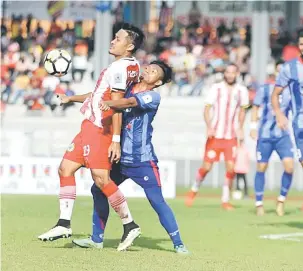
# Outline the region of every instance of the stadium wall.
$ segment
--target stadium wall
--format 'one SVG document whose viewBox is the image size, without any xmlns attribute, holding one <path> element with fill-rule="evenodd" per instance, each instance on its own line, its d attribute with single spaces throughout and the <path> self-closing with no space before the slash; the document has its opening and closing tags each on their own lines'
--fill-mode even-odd
<svg viewBox="0 0 303 271">
<path fill-rule="evenodd" d="M 188 187 L 194 181 L 197 170 L 201 163 L 204 151 L 204 143 L 206 142 L 205 125 L 203 119 L 203 97 L 163 97 L 158 114 L 155 119 L 154 124 L 154 135 L 153 140 L 156 152 L 160 161 L 172 163 L 176 165 L 169 169 L 171 177 L 167 181 L 182 187 Z M 68 111 L 65 117 L 59 116 L 54 116 L 47 110 L 40 116 L 26 116 L 25 108 L 16 106 L 9 106 L 6 111 L 2 122 L 1 145 L 1 156 L 0 171 L 3 177 L 4 172 L 3 163 L 4 159 L 22 159 L 27 161 L 39 159 L 55 159 L 57 166 L 63 154 L 73 138 L 78 132 L 82 118 L 78 105 Z M 283 170 L 278 157 L 275 153 L 270 162 L 267 178 L 266 187 L 271 190 L 279 188 L 281 176 Z M 248 126 L 250 117 L 250 113 L 248 113 L 245 131 L 245 142 L 250 152 L 251 162 L 251 169 L 248 175 L 249 186 L 253 188 L 253 180 L 255 172 L 255 148 L 256 142 L 250 139 Z M 211 187 L 220 187 L 224 180 L 224 163 L 222 160 L 207 177 L 204 185 Z M 293 182 L 293 188 L 303 191 L 303 171 L 300 167 L 299 163 L 296 163 L 295 174 Z M 51 178 L 56 184 L 57 180 L 57 176 L 55 174 L 45 179 L 46 183 Z M 164 167 L 161 176 L 165 179 L 166 170 Z M 12 163 L 17 170 L 19 164 Z M 24 181 L 21 177 L 20 181 Z"/>
</svg>

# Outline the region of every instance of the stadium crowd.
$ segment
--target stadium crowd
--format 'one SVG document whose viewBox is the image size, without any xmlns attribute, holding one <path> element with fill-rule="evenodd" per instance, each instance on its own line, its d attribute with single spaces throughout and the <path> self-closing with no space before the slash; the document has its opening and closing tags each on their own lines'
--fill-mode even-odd
<svg viewBox="0 0 303 271">
<path fill-rule="evenodd" d="M 53 101 L 53 97 L 58 93 L 65 93 L 71 96 L 75 91 L 75 82 L 81 82 L 87 73 L 86 79 L 93 80 L 92 71 L 94 44 L 94 26 L 92 25 L 91 34 L 84 36 L 83 21 L 75 22 L 71 24 L 53 20 L 47 29 L 43 26 L 29 14 L 28 17 L 14 16 L 9 20 L 1 19 L 1 102 L 12 104 L 24 103 L 29 110 L 40 110 L 48 105 L 53 110 L 58 106 Z M 244 27 L 238 27 L 235 19 L 230 26 L 222 20 L 218 26 L 211 25 L 209 21 L 198 8 L 197 4 L 194 0 L 187 18 L 173 20 L 173 13 L 163 0 L 157 23 L 157 31 L 151 31 L 149 26 L 144 27 L 146 38 L 144 49 L 138 51 L 136 55 L 142 66 L 157 58 L 167 62 L 172 66 L 175 72 L 173 82 L 163 90 L 168 95 L 197 96 L 202 95 L 205 88 L 214 82 L 222 78 L 222 72 L 227 61 L 232 61 L 238 65 L 241 73 L 241 80 L 248 87 L 253 98 L 256 85 L 250 74 L 250 58 L 251 28 L 249 24 Z M 73 64 L 69 74 L 59 79 L 46 73 L 42 64 L 44 52 L 58 47 L 65 48 L 73 54 Z M 273 72 L 275 63 L 281 55 L 282 49 L 292 41 L 293 36 L 285 30 L 284 21 L 280 21 L 279 30 L 271 32 L 270 43 L 272 49 L 271 56 L 267 69 L 269 75 Z M 113 33 L 126 20 L 122 1 L 115 10 L 115 22 L 113 28 Z M 63 111 L 67 108 L 63 107 Z"/>
</svg>

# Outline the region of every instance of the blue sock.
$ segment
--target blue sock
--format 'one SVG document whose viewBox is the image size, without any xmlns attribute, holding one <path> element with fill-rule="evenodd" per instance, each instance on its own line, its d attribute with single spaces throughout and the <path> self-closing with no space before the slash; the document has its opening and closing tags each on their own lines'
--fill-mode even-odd
<svg viewBox="0 0 303 271">
<path fill-rule="evenodd" d="M 265 179 L 265 173 L 263 172 L 256 172 L 255 179 L 255 185 L 254 183 L 255 191 L 255 196 L 256 202 L 262 202 L 263 200 L 264 193 Z"/>
<path fill-rule="evenodd" d="M 91 191 L 93 196 L 94 204 L 94 208 L 92 220 L 93 225 L 92 228 L 92 240 L 95 242 L 99 243 L 103 242 L 104 234 L 104 232 L 109 215 L 109 205 L 108 200 L 106 197 L 98 187 L 94 184 L 92 185 Z"/>
<path fill-rule="evenodd" d="M 283 175 L 282 176 L 282 181 L 280 193 L 280 196 L 285 197 L 287 196 L 290 186 L 291 186 L 293 174 L 288 173 L 284 171 Z"/>
<path fill-rule="evenodd" d="M 162 194 L 161 187 L 152 187 L 144 190 L 147 197 L 150 203 L 153 208 L 157 213 L 161 224 L 165 229 L 169 235 L 175 247 L 176 246 L 183 245 L 183 243 L 181 239 L 178 227 L 175 217 L 171 209 L 167 204 L 164 199 Z"/>
<path fill-rule="evenodd" d="M 104 231 L 105 227 L 104 222 L 100 219 L 98 214 L 96 210 L 96 207 L 94 207 L 93 215 L 92 220 L 93 224 L 92 229 L 92 239 L 94 242 L 99 243 L 103 242 L 104 235 Z"/>
</svg>

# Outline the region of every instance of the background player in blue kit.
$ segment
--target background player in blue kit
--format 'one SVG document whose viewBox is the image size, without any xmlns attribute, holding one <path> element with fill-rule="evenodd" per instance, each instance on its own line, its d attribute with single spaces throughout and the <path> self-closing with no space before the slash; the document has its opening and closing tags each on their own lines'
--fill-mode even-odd
<svg viewBox="0 0 303 271">
<path fill-rule="evenodd" d="M 276 122 L 276 118 L 272 109 L 271 102 L 271 96 L 275 86 L 274 82 L 263 85 L 259 88 L 253 103 L 251 129 L 251 136 L 253 139 L 257 139 L 257 171 L 255 177 L 255 192 L 257 215 L 261 216 L 264 215 L 263 200 L 265 180 L 265 172 L 267 168 L 269 160 L 274 150 L 277 152 L 284 166 L 284 172 L 282 176 L 280 195 L 279 194 L 276 211 L 279 216 L 284 216 L 284 202 L 292 182 L 293 170 L 294 166 L 292 141 L 288 130 L 283 130 L 279 128 Z M 291 99 L 289 90 L 285 90 L 279 97 L 281 111 L 287 116 L 290 109 L 291 103 L 290 104 Z M 258 113 L 259 107 L 262 107 L 263 111 L 258 125 Z M 282 64 L 282 62 L 277 63 L 277 73 Z M 258 126 L 259 126 L 258 133 L 257 130 Z"/>
<path fill-rule="evenodd" d="M 293 127 L 299 160 L 303 168 L 303 33 L 301 33 L 298 38 L 298 57 L 284 64 L 278 76 L 276 81 L 276 85 L 272 95 L 272 103 L 273 109 L 276 115 L 278 125 L 281 129 L 285 130 L 287 129 L 288 121 L 287 117 L 280 106 L 279 101 L 279 96 L 284 90 L 289 89 L 291 94 L 291 98 L 293 121 Z M 303 211 L 303 205 L 302 208 Z"/>
<path fill-rule="evenodd" d="M 173 243 L 175 251 L 182 254 L 187 254 L 188 252 L 181 239 L 178 227 L 173 212 L 164 200 L 162 193 L 158 165 L 157 167 L 158 160 L 151 141 L 153 131 L 152 122 L 157 112 L 161 97 L 153 89 L 170 81 L 172 76 L 172 72 L 171 68 L 161 61 L 155 61 L 146 67 L 141 77 L 141 82 L 133 85 L 127 90 L 124 99 L 104 102 L 101 106 L 101 110 L 107 110 L 111 108 L 118 110 L 124 109 L 123 114 L 121 151 L 120 165 L 114 165 L 111 173 L 111 177 L 117 185 L 121 184 L 124 180 L 130 178 L 144 189 L 146 196 L 154 210 L 157 212 L 160 222 L 169 235 Z M 87 247 L 102 248 L 104 230 L 109 214 L 109 208 L 107 199 L 103 193 L 93 184 L 92 191 L 94 202 L 93 227 L 93 234 L 91 238 L 87 239 L 73 240 L 73 243 L 81 247 Z M 134 238 L 129 238 L 133 236 L 122 236 L 122 240 L 118 248 L 119 251 L 127 249 Z"/>
</svg>

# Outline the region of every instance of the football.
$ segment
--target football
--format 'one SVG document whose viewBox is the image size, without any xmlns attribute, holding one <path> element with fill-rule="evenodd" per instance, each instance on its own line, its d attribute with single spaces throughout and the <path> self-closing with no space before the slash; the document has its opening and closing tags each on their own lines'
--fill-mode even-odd
<svg viewBox="0 0 303 271">
<path fill-rule="evenodd" d="M 241 200 L 243 198 L 243 194 L 242 191 L 238 190 L 236 190 L 232 192 L 232 198 L 235 200 Z"/>
<path fill-rule="evenodd" d="M 72 62 L 71 60 L 71 56 L 66 50 L 60 49 L 56 49 L 49 51 L 46 55 L 44 61 L 44 66 L 46 71 L 51 75 L 53 75 L 59 77 L 66 75 L 70 67 Z"/>
</svg>

